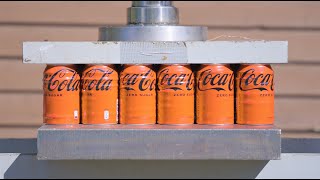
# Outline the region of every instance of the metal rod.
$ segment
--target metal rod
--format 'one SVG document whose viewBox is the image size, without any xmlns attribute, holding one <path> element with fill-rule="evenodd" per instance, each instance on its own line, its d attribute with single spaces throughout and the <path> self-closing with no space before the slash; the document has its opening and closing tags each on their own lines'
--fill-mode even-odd
<svg viewBox="0 0 320 180">
<path fill-rule="evenodd" d="M 171 1 L 133 1 L 132 3 L 132 7 L 128 8 L 128 24 L 140 24 L 149 25 L 147 24 L 156 25 L 174 25 L 179 23 L 178 10 L 178 9 L 173 6 Z"/>
</svg>

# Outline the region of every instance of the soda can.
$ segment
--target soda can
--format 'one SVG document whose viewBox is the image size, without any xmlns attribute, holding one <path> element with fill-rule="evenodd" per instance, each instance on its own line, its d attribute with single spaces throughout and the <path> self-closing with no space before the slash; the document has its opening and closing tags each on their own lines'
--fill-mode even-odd
<svg viewBox="0 0 320 180">
<path fill-rule="evenodd" d="M 274 72 L 270 65 L 258 64 L 252 65 L 241 65 L 237 73 L 236 82 L 236 104 L 237 118 L 236 120 L 237 124 L 256 125 L 266 125 L 274 123 Z"/>
<path fill-rule="evenodd" d="M 48 64 L 44 71 L 43 82 L 43 90 L 44 94 L 43 101 L 43 118 L 45 124 L 80 124 L 80 87 L 80 76 L 77 67 L 74 65 L 57 65 L 53 66 Z"/>
<path fill-rule="evenodd" d="M 113 65 L 87 65 L 84 70 L 82 74 L 81 83 L 81 96 L 82 120 L 82 124 L 118 124 L 118 73 Z"/>
<path fill-rule="evenodd" d="M 215 125 L 234 124 L 234 74 L 232 70 L 229 65 L 215 64 L 208 65 L 202 65 L 196 75 L 196 120 L 197 124 L 210 124 Z"/>
<path fill-rule="evenodd" d="M 151 65 L 124 65 L 124 67 L 120 74 L 120 124 L 156 124 L 156 92 L 155 88 L 156 84 L 156 74 Z"/>
<path fill-rule="evenodd" d="M 194 124 L 194 113 L 195 115 L 194 106 L 194 74 L 189 65 L 184 65 L 175 64 L 171 65 L 164 65 L 160 66 L 157 77 L 157 83 L 158 87 L 157 91 L 158 99 L 158 124 L 174 124 L 178 125 L 185 124 Z"/>
</svg>

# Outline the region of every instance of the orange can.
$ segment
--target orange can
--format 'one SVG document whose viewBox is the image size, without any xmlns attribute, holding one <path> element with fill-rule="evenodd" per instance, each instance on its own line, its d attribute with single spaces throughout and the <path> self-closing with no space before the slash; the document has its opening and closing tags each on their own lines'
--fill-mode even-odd
<svg viewBox="0 0 320 180">
<path fill-rule="evenodd" d="M 123 69 L 120 74 L 120 124 L 156 124 L 156 92 L 155 88 L 156 82 L 156 74 L 151 65 L 125 65 Z"/>
<path fill-rule="evenodd" d="M 43 111 L 44 123 L 49 124 L 80 124 L 80 116 L 79 112 L 80 106 L 80 77 L 77 69 L 75 65 L 57 65 L 53 66 L 49 65 L 44 69 L 43 86 L 44 95 L 43 102 Z"/>
<path fill-rule="evenodd" d="M 157 76 L 158 92 L 158 124 L 194 124 L 194 75 L 191 69 L 190 65 L 184 65 L 175 64 L 171 65 L 162 65 L 159 70 Z"/>
<path fill-rule="evenodd" d="M 215 64 L 209 65 L 202 65 L 197 73 L 196 78 L 197 85 L 196 88 L 196 120 L 198 124 L 212 124 L 217 125 L 230 124 L 234 124 L 234 74 L 232 70 L 229 65 Z"/>
<path fill-rule="evenodd" d="M 236 81 L 237 85 L 236 94 L 237 124 L 258 125 L 265 125 L 274 123 L 274 73 L 270 65 L 258 64 L 253 65 L 241 65 L 237 73 Z"/>
<path fill-rule="evenodd" d="M 118 124 L 118 74 L 113 65 L 87 65 L 84 70 L 82 74 L 81 82 L 82 84 L 81 89 L 82 95 L 81 100 L 82 104 L 82 124 Z"/>
</svg>

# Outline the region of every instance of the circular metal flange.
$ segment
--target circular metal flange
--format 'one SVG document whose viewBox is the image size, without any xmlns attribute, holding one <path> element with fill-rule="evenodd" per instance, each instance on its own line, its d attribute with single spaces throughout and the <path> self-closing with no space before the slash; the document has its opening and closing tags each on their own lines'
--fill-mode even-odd
<svg viewBox="0 0 320 180">
<path fill-rule="evenodd" d="M 99 40 L 102 41 L 203 41 L 207 40 L 207 27 L 197 26 L 182 26 L 172 25 L 174 26 L 167 25 L 163 26 L 159 25 L 127 25 L 129 26 L 109 27 L 101 27 L 99 30 Z"/>
</svg>

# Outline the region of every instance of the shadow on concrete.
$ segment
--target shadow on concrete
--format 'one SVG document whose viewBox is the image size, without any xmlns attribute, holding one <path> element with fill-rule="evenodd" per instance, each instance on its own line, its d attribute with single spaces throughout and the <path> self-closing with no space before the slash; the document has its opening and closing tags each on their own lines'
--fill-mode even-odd
<svg viewBox="0 0 320 180">
<path fill-rule="evenodd" d="M 314 138 L 316 139 L 310 138 L 312 139 L 304 138 L 282 138 L 282 153 L 320 153 L 320 139 Z"/>
<path fill-rule="evenodd" d="M 37 160 L 36 155 L 20 155 L 5 173 L 3 178 L 248 178 L 252 179 L 257 177 L 257 176 L 269 161 L 245 161 L 197 160 L 181 160 L 177 161 L 167 160 L 121 160 L 95 161 L 91 160 L 85 161 L 41 161 Z"/>
<path fill-rule="evenodd" d="M 33 154 L 37 153 L 37 139 L 35 138 L 28 138 L 26 139 L 0 139 L 0 153 L 16 153 L 29 154 Z"/>
</svg>

